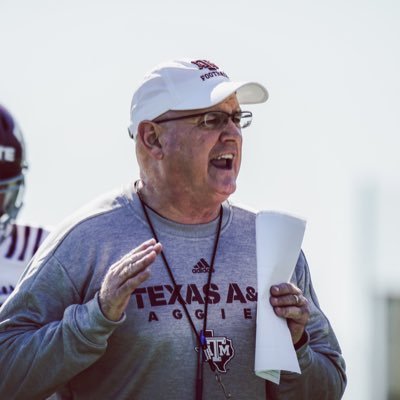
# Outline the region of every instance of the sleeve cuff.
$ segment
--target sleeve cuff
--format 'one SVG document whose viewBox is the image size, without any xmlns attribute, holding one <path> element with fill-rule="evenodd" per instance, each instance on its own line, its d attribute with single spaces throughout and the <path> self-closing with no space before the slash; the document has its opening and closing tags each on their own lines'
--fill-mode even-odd
<svg viewBox="0 0 400 400">
<path fill-rule="evenodd" d="M 302 347 L 307 344 L 308 344 L 309 340 L 309 336 L 306 330 L 305 329 L 301 337 L 298 342 L 294 344 L 294 347 L 297 352 L 301 347 Z"/>
<path fill-rule="evenodd" d="M 96 345 L 105 345 L 108 339 L 117 327 L 125 321 L 126 317 L 125 312 L 119 321 L 111 321 L 105 317 L 100 308 L 98 297 L 98 293 L 96 293 L 96 297 L 88 302 L 77 307 L 75 313 L 75 322 L 82 336 L 84 336 L 87 340 Z"/>
</svg>

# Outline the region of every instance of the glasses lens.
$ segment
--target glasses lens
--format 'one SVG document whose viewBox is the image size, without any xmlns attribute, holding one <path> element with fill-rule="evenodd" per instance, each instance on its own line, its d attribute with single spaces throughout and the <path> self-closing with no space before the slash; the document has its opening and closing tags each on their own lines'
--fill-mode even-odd
<svg viewBox="0 0 400 400">
<path fill-rule="evenodd" d="M 250 112 L 244 111 L 246 112 L 241 112 L 237 114 L 240 115 L 240 126 L 242 129 L 247 127 L 250 126 L 250 125 L 252 121 L 252 113 Z M 236 124 L 236 121 L 235 122 Z"/>
<path fill-rule="evenodd" d="M 209 112 L 204 115 L 202 123 L 202 127 L 203 127 L 210 130 L 219 129 L 220 129 L 226 125 L 228 121 L 229 115 L 225 113 L 221 112 Z"/>
<path fill-rule="evenodd" d="M 224 128 L 227 124 L 230 117 L 235 125 L 240 128 L 246 128 L 251 124 L 252 120 L 252 113 L 247 111 L 243 112 L 237 112 L 231 115 L 224 112 L 215 111 L 217 112 L 211 112 L 204 114 L 202 119 L 199 124 L 200 128 L 211 130 L 216 130 Z"/>
</svg>

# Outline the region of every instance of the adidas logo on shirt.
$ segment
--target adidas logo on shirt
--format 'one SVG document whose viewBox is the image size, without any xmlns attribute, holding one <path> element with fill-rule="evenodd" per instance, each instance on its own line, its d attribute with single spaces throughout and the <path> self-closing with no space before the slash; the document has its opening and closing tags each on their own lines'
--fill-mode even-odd
<svg viewBox="0 0 400 400">
<path fill-rule="evenodd" d="M 194 266 L 193 267 L 192 272 L 195 273 L 208 273 L 210 269 L 210 267 L 206 260 L 203 258 L 201 258 L 198 263 Z M 214 272 L 215 272 L 215 270 L 211 271 Z"/>
</svg>

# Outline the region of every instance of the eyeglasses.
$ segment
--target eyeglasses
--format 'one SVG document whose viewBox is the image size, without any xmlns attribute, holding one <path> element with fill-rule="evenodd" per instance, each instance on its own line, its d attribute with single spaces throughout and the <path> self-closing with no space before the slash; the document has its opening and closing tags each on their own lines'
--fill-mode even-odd
<svg viewBox="0 0 400 400">
<path fill-rule="evenodd" d="M 158 124 L 159 123 L 192 118 L 199 117 L 197 124 L 198 128 L 206 130 L 214 130 L 223 129 L 228 123 L 230 118 L 237 127 L 242 129 L 247 127 L 251 124 L 252 120 L 252 112 L 248 111 L 240 111 L 230 114 L 223 111 L 209 111 L 204 113 L 194 114 L 171 118 L 152 121 Z"/>
</svg>

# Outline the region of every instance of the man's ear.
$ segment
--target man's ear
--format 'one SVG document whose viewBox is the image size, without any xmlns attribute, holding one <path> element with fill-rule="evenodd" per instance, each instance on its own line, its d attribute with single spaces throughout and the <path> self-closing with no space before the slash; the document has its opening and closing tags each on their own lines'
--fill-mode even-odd
<svg viewBox="0 0 400 400">
<path fill-rule="evenodd" d="M 161 144 L 159 140 L 159 136 L 161 129 L 161 127 L 155 123 L 151 121 L 143 121 L 138 125 L 137 140 L 141 142 L 142 145 L 146 150 L 149 153 L 154 157 L 158 159 L 162 159 L 163 155 L 162 148 Z"/>
</svg>

